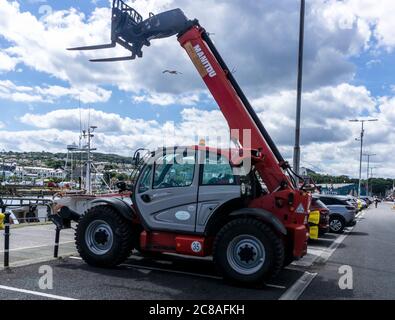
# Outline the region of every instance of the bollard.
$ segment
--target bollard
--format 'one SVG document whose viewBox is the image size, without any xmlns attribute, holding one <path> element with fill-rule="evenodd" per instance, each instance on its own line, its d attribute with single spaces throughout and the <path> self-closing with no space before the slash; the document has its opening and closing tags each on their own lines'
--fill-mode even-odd
<svg viewBox="0 0 395 320">
<path fill-rule="evenodd" d="M 60 234 L 60 230 L 57 226 L 56 230 L 55 239 L 54 254 L 54 258 L 58 258 L 59 242 Z"/>
<path fill-rule="evenodd" d="M 5 215 L 4 224 L 5 227 L 4 232 L 5 239 L 4 237 L 4 268 L 9 268 L 9 250 L 10 230 L 10 213 L 8 212 L 3 212 L 5 211 L 5 207 L 2 207 L 2 211 Z"/>
</svg>

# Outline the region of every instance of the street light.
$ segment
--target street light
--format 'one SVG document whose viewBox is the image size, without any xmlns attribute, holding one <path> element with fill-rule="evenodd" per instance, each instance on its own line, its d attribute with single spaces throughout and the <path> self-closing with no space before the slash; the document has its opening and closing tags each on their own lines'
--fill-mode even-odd
<svg viewBox="0 0 395 320">
<path fill-rule="evenodd" d="M 375 156 L 376 156 L 376 154 L 372 154 L 366 153 L 368 154 L 364 154 L 362 155 L 367 156 L 367 181 L 366 186 L 367 194 L 365 195 L 369 196 L 369 171 L 370 157 Z"/>
<path fill-rule="evenodd" d="M 299 174 L 300 160 L 300 139 L 301 105 L 302 84 L 303 62 L 303 57 L 304 35 L 304 28 L 305 6 L 305 0 L 301 0 L 300 13 L 299 39 L 298 64 L 297 89 L 297 95 L 296 116 L 295 139 L 294 151 L 293 160 L 293 169 L 297 176 Z M 295 177 L 296 182 L 298 182 L 298 176 Z"/>
<path fill-rule="evenodd" d="M 364 122 L 371 122 L 378 121 L 378 119 L 362 119 L 364 120 L 358 119 L 353 119 L 348 121 L 353 122 L 361 122 L 360 144 L 360 158 L 359 173 L 358 192 L 358 198 L 360 198 L 361 186 L 362 165 L 362 159 L 363 145 L 364 127 Z"/>
</svg>

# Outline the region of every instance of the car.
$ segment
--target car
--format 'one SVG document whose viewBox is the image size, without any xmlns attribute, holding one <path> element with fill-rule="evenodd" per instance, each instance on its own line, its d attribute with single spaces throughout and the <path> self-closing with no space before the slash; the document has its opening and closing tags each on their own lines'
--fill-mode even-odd
<svg viewBox="0 0 395 320">
<path fill-rule="evenodd" d="M 357 210 L 357 211 L 361 211 L 362 209 L 362 204 L 361 200 L 356 197 L 350 195 L 346 195 L 348 196 L 345 196 L 348 202 L 352 203 Z"/>
<path fill-rule="evenodd" d="M 320 200 L 318 196 L 313 196 L 311 205 L 310 209 L 311 211 L 315 211 L 315 210 L 320 212 L 320 218 L 318 226 L 319 228 L 319 234 L 320 236 L 328 232 L 329 230 L 329 219 L 330 211 L 326 205 Z"/>
<path fill-rule="evenodd" d="M 367 206 L 370 206 L 374 201 L 374 199 L 372 197 L 368 196 L 360 196 L 360 198 L 366 202 Z"/>
<path fill-rule="evenodd" d="M 356 223 L 355 216 L 358 210 L 355 206 L 353 202 L 351 202 L 349 197 L 345 196 L 331 195 L 327 195 L 319 194 L 318 197 L 328 208 L 330 210 L 329 221 L 329 227 L 331 232 L 336 233 L 342 233 L 346 227 L 354 226 Z"/>
<path fill-rule="evenodd" d="M 361 204 L 362 209 L 366 209 L 368 206 L 368 205 L 366 201 L 367 200 L 361 199 L 358 200 L 362 203 Z"/>
</svg>

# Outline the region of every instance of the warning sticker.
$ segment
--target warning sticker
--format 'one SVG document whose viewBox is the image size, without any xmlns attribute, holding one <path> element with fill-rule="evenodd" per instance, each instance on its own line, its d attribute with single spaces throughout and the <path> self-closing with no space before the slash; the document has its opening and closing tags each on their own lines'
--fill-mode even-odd
<svg viewBox="0 0 395 320">
<path fill-rule="evenodd" d="M 302 204 L 303 203 L 300 203 L 295 212 L 297 213 L 301 213 L 301 214 L 305 213 L 305 209 Z"/>
</svg>

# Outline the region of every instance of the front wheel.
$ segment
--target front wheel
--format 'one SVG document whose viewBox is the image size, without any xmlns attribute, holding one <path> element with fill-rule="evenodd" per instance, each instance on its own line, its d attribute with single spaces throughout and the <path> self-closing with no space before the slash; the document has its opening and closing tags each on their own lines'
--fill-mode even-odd
<svg viewBox="0 0 395 320">
<path fill-rule="evenodd" d="M 132 228 L 131 223 L 124 218 L 115 210 L 111 207 L 106 205 L 92 207 L 79 221 L 75 236 L 77 250 L 84 261 L 93 266 L 102 267 L 113 267 L 123 262 L 130 254 L 133 247 Z"/>
<path fill-rule="evenodd" d="M 223 276 L 229 280 L 245 284 L 258 284 L 277 275 L 284 265 L 284 247 L 282 239 L 273 232 L 271 228 L 259 220 L 247 218 L 240 218 L 227 223 L 219 232 L 216 237 L 214 244 L 214 261 L 219 269 Z"/>
<path fill-rule="evenodd" d="M 330 231 L 334 233 L 342 233 L 346 225 L 345 219 L 342 217 L 337 215 L 335 216 L 330 217 L 329 228 L 330 226 Z"/>
</svg>

